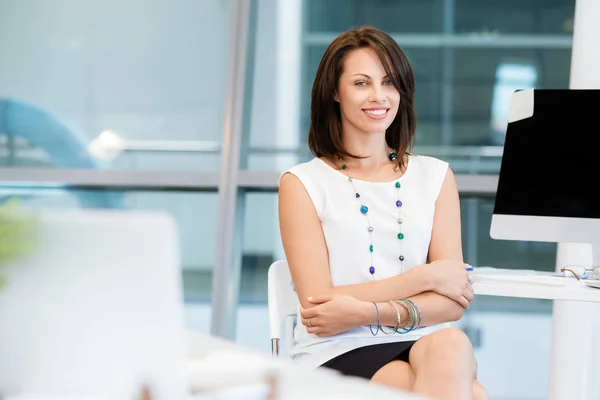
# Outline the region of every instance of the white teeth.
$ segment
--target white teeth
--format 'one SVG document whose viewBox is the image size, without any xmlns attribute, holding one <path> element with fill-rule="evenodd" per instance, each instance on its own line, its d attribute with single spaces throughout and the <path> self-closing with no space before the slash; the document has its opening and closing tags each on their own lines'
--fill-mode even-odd
<svg viewBox="0 0 600 400">
<path fill-rule="evenodd" d="M 364 110 L 367 114 L 376 115 L 384 115 L 387 111 L 386 109 L 382 109 L 380 110 Z"/>
</svg>

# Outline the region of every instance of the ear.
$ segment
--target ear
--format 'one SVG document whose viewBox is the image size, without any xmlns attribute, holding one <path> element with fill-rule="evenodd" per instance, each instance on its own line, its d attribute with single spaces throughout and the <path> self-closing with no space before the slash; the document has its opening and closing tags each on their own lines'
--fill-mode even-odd
<svg viewBox="0 0 600 400">
<path fill-rule="evenodd" d="M 339 103 L 339 98 L 337 92 L 336 92 L 333 97 L 334 101 L 338 103 Z"/>
</svg>

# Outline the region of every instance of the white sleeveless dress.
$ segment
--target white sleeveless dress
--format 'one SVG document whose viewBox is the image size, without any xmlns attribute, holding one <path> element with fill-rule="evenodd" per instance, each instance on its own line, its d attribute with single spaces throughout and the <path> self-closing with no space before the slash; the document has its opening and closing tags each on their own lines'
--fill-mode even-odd
<svg viewBox="0 0 600 400">
<path fill-rule="evenodd" d="M 295 166 L 280 174 L 292 173 L 301 181 L 311 198 L 320 219 L 329 254 L 329 264 L 333 285 L 337 286 L 368 282 L 374 279 L 384 279 L 401 273 L 399 255 L 404 256 L 403 267 L 404 271 L 416 266 L 426 263 L 431 236 L 435 204 L 448 169 L 448 163 L 428 156 L 410 155 L 405 173 L 400 179 L 387 182 L 372 182 L 353 179 L 354 185 L 363 203 L 369 207 L 368 215 L 373 229 L 373 256 L 374 276 L 370 275 L 371 257 L 369 249 L 370 242 L 367 222 L 360 210 L 360 204 L 345 173 L 330 166 L 319 158 Z M 407 334 L 384 335 L 380 330 L 378 336 L 373 336 L 369 326 L 360 326 L 330 337 L 320 337 L 308 333 L 305 326 L 299 323 L 295 329 L 293 347 L 289 357 L 309 367 L 316 367 L 337 356 L 360 347 L 384 343 L 413 340 L 450 325 L 442 324 L 422 328 Z M 396 206 L 398 195 L 403 204 L 399 213 L 403 220 L 402 231 L 405 235 L 401 245 L 398 237 L 398 210 Z M 395 186 L 396 180 L 402 184 L 399 190 Z"/>
</svg>

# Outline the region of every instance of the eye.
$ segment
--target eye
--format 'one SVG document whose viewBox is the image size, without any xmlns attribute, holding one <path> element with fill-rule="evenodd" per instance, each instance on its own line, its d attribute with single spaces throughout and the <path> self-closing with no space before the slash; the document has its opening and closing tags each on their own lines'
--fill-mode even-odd
<svg viewBox="0 0 600 400">
<path fill-rule="evenodd" d="M 385 85 L 392 85 L 392 81 L 389 79 L 386 80 L 382 83 Z"/>
<path fill-rule="evenodd" d="M 356 84 L 354 85 L 359 86 L 364 86 L 368 84 L 366 81 L 358 81 L 354 83 Z"/>
</svg>

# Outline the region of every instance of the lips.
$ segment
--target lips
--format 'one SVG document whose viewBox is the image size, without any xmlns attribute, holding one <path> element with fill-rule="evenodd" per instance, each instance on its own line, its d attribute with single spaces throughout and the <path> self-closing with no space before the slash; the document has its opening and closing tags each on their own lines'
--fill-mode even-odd
<svg viewBox="0 0 600 400">
<path fill-rule="evenodd" d="M 386 117 L 389 111 L 389 108 L 370 108 L 368 109 L 362 109 L 362 110 L 369 118 L 378 120 L 382 119 Z"/>
</svg>

